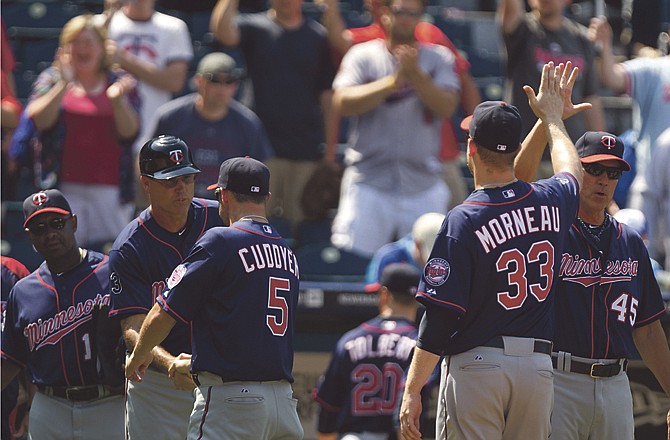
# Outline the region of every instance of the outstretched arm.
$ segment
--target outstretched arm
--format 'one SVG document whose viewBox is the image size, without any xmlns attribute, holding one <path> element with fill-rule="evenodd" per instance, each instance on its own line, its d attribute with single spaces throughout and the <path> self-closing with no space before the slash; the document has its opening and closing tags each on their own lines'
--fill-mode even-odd
<svg viewBox="0 0 670 440">
<path fill-rule="evenodd" d="M 616 94 L 621 94 L 626 92 L 626 76 L 624 68 L 618 63 L 615 62 L 612 47 L 612 30 L 605 17 L 597 17 L 591 19 L 588 34 L 589 38 L 596 46 L 601 48 L 599 71 L 598 71 L 601 83 Z"/>
<path fill-rule="evenodd" d="M 657 320 L 649 324 L 633 330 L 633 340 L 642 358 L 647 366 L 652 372 L 667 395 L 670 396 L 670 351 L 666 337 L 659 320 Z"/>
<path fill-rule="evenodd" d="M 219 0 L 213 9 L 210 20 L 210 29 L 214 34 L 217 40 L 226 46 L 238 46 L 240 39 L 240 35 L 239 28 L 234 20 L 238 12 L 239 0 Z"/>
</svg>

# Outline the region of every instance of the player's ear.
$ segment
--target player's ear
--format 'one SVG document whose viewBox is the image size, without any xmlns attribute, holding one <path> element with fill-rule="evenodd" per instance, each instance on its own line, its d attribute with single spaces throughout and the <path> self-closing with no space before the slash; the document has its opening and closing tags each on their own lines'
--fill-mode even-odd
<svg viewBox="0 0 670 440">
<path fill-rule="evenodd" d="M 467 146 L 467 151 L 469 156 L 474 157 L 476 150 L 476 145 L 472 139 L 468 137 Z"/>
<path fill-rule="evenodd" d="M 146 195 L 148 196 L 150 195 L 149 186 L 149 179 L 145 176 L 140 175 L 140 182 L 143 189 Z"/>
<path fill-rule="evenodd" d="M 73 232 L 75 232 L 77 231 L 78 219 L 76 215 L 74 214 L 73 213 L 71 221 L 73 222 Z"/>
</svg>

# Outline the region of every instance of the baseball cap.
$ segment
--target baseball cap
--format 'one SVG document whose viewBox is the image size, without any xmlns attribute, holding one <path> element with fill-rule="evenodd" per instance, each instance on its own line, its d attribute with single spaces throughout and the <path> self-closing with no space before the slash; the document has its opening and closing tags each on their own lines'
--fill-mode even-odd
<svg viewBox="0 0 670 440">
<path fill-rule="evenodd" d="M 622 141 L 618 136 L 605 132 L 588 131 L 579 138 L 575 144 L 576 149 L 582 163 L 591 163 L 609 160 L 615 160 L 619 162 L 622 170 L 629 171 L 631 166 L 623 159 L 624 145 Z"/>
<path fill-rule="evenodd" d="M 215 75 L 223 74 L 234 80 L 241 80 L 244 76 L 244 69 L 238 68 L 234 59 L 225 53 L 215 52 L 216 53 L 211 53 L 202 58 L 198 64 L 196 71 L 199 74 L 207 78 L 209 76 L 210 78 Z"/>
<path fill-rule="evenodd" d="M 393 294 L 404 294 L 412 297 L 416 294 L 421 274 L 417 268 L 407 263 L 393 263 L 386 266 L 383 271 L 380 280 L 380 284 L 388 288 Z"/>
<path fill-rule="evenodd" d="M 244 157 L 237 157 L 229 159 L 223 162 L 220 167 L 218 182 L 208 186 L 209 191 L 218 187 L 241 194 L 254 195 L 266 195 L 269 191 L 269 187 L 270 173 L 268 168 L 261 162 L 248 156 Z"/>
<path fill-rule="evenodd" d="M 522 128 L 521 118 L 518 109 L 514 106 L 501 101 L 486 101 L 479 104 L 475 109 L 473 114 L 463 119 L 460 126 L 463 130 L 467 131 L 476 144 L 499 153 L 513 153 L 520 147 Z"/>
<path fill-rule="evenodd" d="M 164 180 L 188 174 L 200 173 L 200 169 L 193 163 L 192 155 L 186 143 L 182 140 L 174 136 L 161 135 L 147 141 L 140 150 L 139 158 L 141 175 L 160 180 Z"/>
<path fill-rule="evenodd" d="M 70 206 L 64 196 L 59 190 L 53 189 L 40 191 L 29 196 L 23 201 L 23 210 L 25 219 L 24 228 L 25 228 L 31 219 L 40 214 L 51 212 L 66 215 L 72 214 Z"/>
<path fill-rule="evenodd" d="M 420 252 L 423 258 L 427 260 L 433 246 L 436 237 L 446 215 L 439 213 L 431 212 L 422 215 L 414 222 L 412 230 L 412 236 L 415 241 L 419 243 Z"/>
</svg>

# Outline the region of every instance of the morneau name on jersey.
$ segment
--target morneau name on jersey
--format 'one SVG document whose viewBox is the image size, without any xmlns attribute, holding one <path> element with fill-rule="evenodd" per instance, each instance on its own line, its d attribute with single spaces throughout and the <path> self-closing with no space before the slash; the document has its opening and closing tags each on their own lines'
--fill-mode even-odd
<svg viewBox="0 0 670 440">
<path fill-rule="evenodd" d="M 474 231 L 481 244 L 487 254 L 498 246 L 513 238 L 533 233 L 551 231 L 556 232 L 560 232 L 560 221 L 559 208 L 555 206 L 540 205 L 538 209 L 534 207 L 519 208 L 493 218 L 479 228 Z"/>
</svg>

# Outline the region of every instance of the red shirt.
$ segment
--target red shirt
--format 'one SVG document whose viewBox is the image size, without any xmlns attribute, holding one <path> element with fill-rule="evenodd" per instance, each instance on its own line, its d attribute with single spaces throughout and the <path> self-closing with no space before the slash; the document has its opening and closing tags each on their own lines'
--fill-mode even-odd
<svg viewBox="0 0 670 440">
<path fill-rule="evenodd" d="M 119 164 L 121 152 L 121 148 L 117 140 L 116 128 L 111 101 L 106 96 L 107 83 L 97 95 L 88 95 L 80 96 L 76 94 L 72 90 L 68 90 L 63 98 L 62 106 L 65 130 L 61 175 L 62 182 L 119 185 Z"/>
<path fill-rule="evenodd" d="M 452 52 L 455 57 L 455 71 L 459 76 L 468 72 L 470 68 L 470 64 L 461 54 L 455 46 L 443 32 L 439 28 L 432 24 L 427 22 L 419 22 L 415 29 L 415 37 L 418 42 L 425 43 L 435 44 L 444 46 Z M 441 131 L 441 138 L 442 142 L 440 154 L 440 159 L 444 161 L 456 158 L 459 154 L 458 144 L 452 123 L 449 119 L 445 119 Z M 385 35 L 383 29 L 378 24 L 373 24 L 365 27 L 348 29 L 352 39 L 353 44 L 356 44 L 377 39 L 384 39 Z"/>
</svg>

